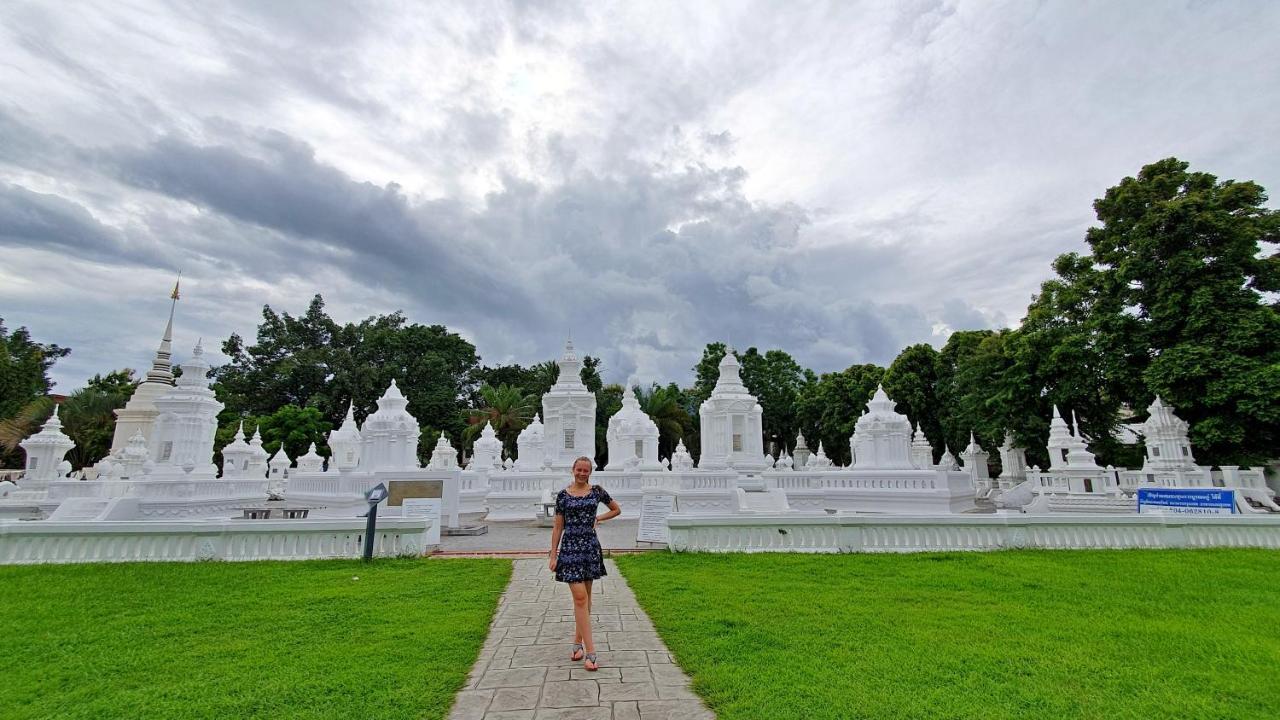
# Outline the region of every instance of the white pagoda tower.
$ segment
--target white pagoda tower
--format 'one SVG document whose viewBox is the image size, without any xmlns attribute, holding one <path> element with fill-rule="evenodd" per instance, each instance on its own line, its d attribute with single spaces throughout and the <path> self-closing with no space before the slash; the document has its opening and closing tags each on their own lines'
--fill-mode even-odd
<svg viewBox="0 0 1280 720">
<path fill-rule="evenodd" d="M 183 375 L 169 392 L 155 400 L 155 406 L 158 411 L 148 444 L 151 459 L 155 464 L 154 479 L 214 479 L 218 471 L 212 462 L 215 435 L 217 430 L 217 416 L 224 406 L 216 399 L 208 377 L 210 366 L 203 358 L 203 346 L 198 342 L 192 352 L 191 358 L 181 365 Z"/>
<path fill-rule="evenodd" d="M 1149 417 L 1143 424 L 1143 434 L 1146 449 L 1143 470 L 1147 472 L 1198 472 L 1188 437 L 1189 427 L 1187 423 L 1176 416 L 1172 408 L 1164 404 L 1158 395 L 1149 407 Z"/>
<path fill-rule="evenodd" d="M 609 452 L 609 463 L 605 470 L 622 470 L 628 464 L 628 460 L 633 457 L 639 459 L 638 469 L 642 471 L 662 470 L 662 466 L 658 459 L 658 447 L 659 431 L 655 423 L 641 408 L 633 389 L 624 393 L 621 409 L 610 418 L 606 433 L 607 445 Z"/>
<path fill-rule="evenodd" d="M 711 395 L 699 408 L 701 423 L 701 452 L 699 463 L 700 469 L 719 469 L 730 468 L 753 473 L 765 469 L 762 428 L 762 409 L 755 397 L 749 393 L 740 378 L 740 365 L 732 351 L 727 351 L 719 364 L 719 377 Z"/>
<path fill-rule="evenodd" d="M 243 421 L 241 421 L 232 441 L 222 449 L 222 478 L 229 479 L 247 477 L 251 458 L 253 457 L 253 448 L 247 443 L 243 430 Z"/>
<path fill-rule="evenodd" d="M 980 496 L 989 493 L 993 488 L 989 472 L 988 462 L 990 455 L 977 442 L 971 430 L 969 445 L 960 454 L 964 469 L 973 480 L 977 491 Z"/>
<path fill-rule="evenodd" d="M 913 435 L 909 451 L 912 464 L 916 469 L 930 469 L 934 467 L 932 446 L 924 432 L 917 422 Z"/>
<path fill-rule="evenodd" d="M 542 420 L 544 427 L 544 454 L 551 461 L 550 466 L 556 469 L 569 469 L 576 458 L 583 456 L 595 459 L 595 427 L 596 397 L 581 380 L 582 365 L 573 348 L 572 341 L 567 341 L 563 357 L 558 361 L 559 375 L 556 383 L 542 398 Z"/>
<path fill-rule="evenodd" d="M 353 417 L 353 406 L 349 404 L 348 411 L 342 425 L 337 430 L 331 431 L 328 441 L 331 451 L 331 459 L 330 470 L 337 470 L 343 472 L 349 472 L 357 469 L 361 460 L 361 453 L 363 441 L 361 433 Z"/>
<path fill-rule="evenodd" d="M 75 446 L 74 442 L 61 431 L 62 425 L 58 415 L 58 406 L 55 404 L 53 413 L 39 432 L 19 442 L 26 455 L 25 473 L 22 479 L 20 487 L 22 491 L 46 490 L 50 482 L 57 480 L 72 469 L 64 459 L 65 455 Z"/>
<path fill-rule="evenodd" d="M 472 451 L 473 455 L 469 469 L 479 472 L 486 472 L 501 466 L 503 446 L 490 422 L 486 421 L 486 425 L 481 432 L 481 437 L 474 442 Z"/>
<path fill-rule="evenodd" d="M 517 452 L 516 469 L 525 472 L 541 471 L 546 460 L 545 443 L 545 428 L 539 417 L 536 414 L 534 420 L 517 435 Z"/>
<path fill-rule="evenodd" d="M 407 400 L 399 390 L 394 379 L 377 404 L 377 410 L 367 417 L 360 433 L 362 440 L 360 459 L 360 470 L 366 471 L 419 469 L 417 450 L 420 429 L 416 419 L 407 412 Z"/>
<path fill-rule="evenodd" d="M 853 469 L 915 469 L 911 457 L 912 428 L 906 416 L 896 412 L 894 403 L 879 385 L 867 408 L 867 412 L 857 420 L 850 444 L 854 460 Z"/>
<path fill-rule="evenodd" d="M 138 386 L 125 406 L 114 411 L 117 419 L 111 449 L 111 455 L 121 455 L 135 433 L 141 432 L 146 439 L 150 440 L 153 424 L 159 412 L 155 402 L 175 386 L 171 363 L 173 322 L 179 290 L 175 284 L 169 317 L 161 342 L 156 352 L 152 367 Z"/>
<path fill-rule="evenodd" d="M 1020 484 L 1026 480 L 1027 465 L 1025 449 L 1014 446 L 1012 433 L 1006 432 L 1004 442 L 999 449 L 1001 460 L 1001 471 L 998 477 L 998 484 L 1001 490 L 1008 490 Z"/>
</svg>

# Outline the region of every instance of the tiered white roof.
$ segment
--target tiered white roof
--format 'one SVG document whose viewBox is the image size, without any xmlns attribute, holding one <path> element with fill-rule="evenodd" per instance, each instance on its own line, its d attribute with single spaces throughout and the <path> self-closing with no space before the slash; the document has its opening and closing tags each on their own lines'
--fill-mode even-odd
<svg viewBox="0 0 1280 720">
<path fill-rule="evenodd" d="M 740 377 L 740 364 L 730 349 L 719 363 L 719 378 L 710 396 L 700 407 L 702 453 L 700 457 L 700 467 L 707 469 L 733 468 L 750 472 L 765 469 L 763 458 L 762 409 L 755 397 L 748 392 Z"/>
<path fill-rule="evenodd" d="M 417 449 L 419 432 L 419 426 L 416 420 L 407 410 L 407 400 L 393 379 L 385 393 L 378 401 L 376 411 L 367 417 L 360 431 L 363 443 L 360 461 L 360 469 L 366 471 L 418 469 Z"/>
<path fill-rule="evenodd" d="M 634 389 L 624 392 L 621 409 L 610 418 L 606 434 L 609 457 L 608 470 L 618 470 L 627 466 L 628 459 L 634 456 L 638 459 L 637 467 L 642 471 L 660 470 L 662 467 L 658 460 L 658 446 L 659 430 L 653 420 L 642 410 Z"/>
<path fill-rule="evenodd" d="M 482 430 L 480 438 L 473 443 L 473 455 L 470 469 L 480 472 L 485 472 L 501 466 L 503 446 L 491 424 L 487 420 L 485 426 Z"/>
<path fill-rule="evenodd" d="M 1188 436 L 1189 426 L 1175 414 L 1173 408 L 1166 406 L 1158 395 L 1148 409 L 1150 414 L 1143 426 L 1146 455 L 1144 462 L 1144 470 L 1155 471 L 1196 471 L 1197 468 Z"/>
<path fill-rule="evenodd" d="M 571 340 L 566 342 L 564 354 L 558 362 L 559 375 L 555 384 L 542 398 L 542 421 L 544 425 L 543 452 L 552 467 L 568 469 L 576 458 L 583 456 L 591 458 L 595 457 L 595 427 L 596 397 L 581 380 L 582 364 L 575 352 Z M 521 452 L 521 466 L 523 466 L 523 450 Z"/>
<path fill-rule="evenodd" d="M 457 452 L 448 439 L 443 431 L 442 431 L 436 444 L 428 464 L 428 468 L 435 469 L 451 470 L 458 468 Z"/>
<path fill-rule="evenodd" d="M 355 470 L 360 464 L 363 439 L 353 415 L 353 403 L 349 403 L 348 410 L 342 425 L 338 429 L 331 432 L 328 438 L 328 443 L 331 450 L 331 471 L 336 466 L 337 470 L 344 472 Z"/>
<path fill-rule="evenodd" d="M 66 473 L 62 470 L 65 456 L 76 444 L 62 432 L 62 424 L 58 416 L 59 408 L 55 404 L 53 412 L 40 431 L 23 440 L 19 444 L 26 453 L 26 470 L 21 486 L 24 491 L 46 489 L 49 482 L 56 480 Z M 64 470 L 70 472 L 69 464 Z"/>
<path fill-rule="evenodd" d="M 515 468 L 522 471 L 538 471 L 543 468 L 546 457 L 544 449 L 544 427 L 539 417 L 536 414 L 534 420 L 520 432 L 517 438 L 517 447 L 518 455 Z"/>
<path fill-rule="evenodd" d="M 211 366 L 204 360 L 202 343 L 198 341 L 189 359 L 181 364 L 182 375 L 168 392 L 154 401 L 158 412 L 148 440 L 148 448 L 158 476 L 169 478 L 187 476 L 191 479 L 214 479 L 218 469 L 211 463 L 217 426 L 217 415 L 225 406 L 215 398 L 208 375 Z"/>
<path fill-rule="evenodd" d="M 867 406 L 867 412 L 855 423 L 855 431 L 849 442 L 854 459 L 854 469 L 913 469 L 910 452 L 912 429 L 906 416 L 896 412 L 894 403 L 887 395 L 880 385 Z"/>
</svg>

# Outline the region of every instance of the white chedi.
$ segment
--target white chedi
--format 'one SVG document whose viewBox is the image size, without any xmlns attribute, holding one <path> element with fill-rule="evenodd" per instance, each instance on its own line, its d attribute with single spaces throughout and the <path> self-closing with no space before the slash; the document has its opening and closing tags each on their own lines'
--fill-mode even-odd
<svg viewBox="0 0 1280 720">
<path fill-rule="evenodd" d="M 812 454 L 811 450 L 807 447 L 806 440 L 802 432 L 798 432 L 796 440 L 796 444 L 792 455 L 794 459 L 793 465 L 795 469 L 800 469 L 806 467 L 809 458 Z"/>
<path fill-rule="evenodd" d="M 917 423 L 915 427 L 910 449 L 910 456 L 912 465 L 917 469 L 929 469 L 934 466 L 933 459 L 933 449 L 926 435 Z"/>
<path fill-rule="evenodd" d="M 977 443 L 974 435 L 971 430 L 969 445 L 961 452 L 960 457 L 963 462 L 964 468 L 975 481 L 985 481 L 990 479 L 988 464 L 989 454 Z"/>
<path fill-rule="evenodd" d="M 119 456 L 119 460 L 113 467 L 110 479 L 114 480 L 139 479 L 146 475 L 151 474 L 154 469 L 154 464 L 151 460 L 147 445 L 147 440 L 140 430 L 136 432 Z"/>
<path fill-rule="evenodd" d="M 55 404 L 53 413 L 39 432 L 18 443 L 26 453 L 26 467 L 21 486 L 24 491 L 46 489 L 50 482 L 61 478 L 60 466 L 65 456 L 74 446 L 74 442 L 62 432 L 62 424 L 58 416 L 59 408 Z"/>
<path fill-rule="evenodd" d="M 882 386 L 878 386 L 873 398 L 867 405 L 867 412 L 856 421 L 854 434 L 850 439 L 851 452 L 854 459 L 854 469 L 914 469 L 910 452 L 912 429 L 907 417 L 895 411 L 895 404 L 887 395 Z"/>
<path fill-rule="evenodd" d="M 1143 424 L 1143 441 L 1146 449 L 1143 470 L 1148 472 L 1173 471 L 1195 472 L 1199 469 L 1196 465 L 1188 435 L 1190 426 L 1175 414 L 1173 408 L 1166 406 L 1158 395 L 1149 407 L 1149 417 Z"/>
<path fill-rule="evenodd" d="M 1001 488 L 1008 489 L 1025 481 L 1027 473 L 1027 465 L 1025 449 L 1015 446 L 1013 436 L 1011 432 L 1006 431 L 1004 441 L 999 450 L 1001 461 L 1001 471 L 998 478 Z"/>
<path fill-rule="evenodd" d="M 542 398 L 543 458 L 538 465 L 568 469 L 579 456 L 595 457 L 595 429 L 596 401 L 595 394 L 586 387 L 581 378 L 582 363 L 575 353 L 572 342 L 567 341 L 563 355 L 558 362 L 559 374 L 556 382 Z M 522 450 L 519 457 L 523 464 L 524 455 Z"/>
<path fill-rule="evenodd" d="M 610 418 L 606 432 L 606 438 L 609 460 L 606 470 L 618 470 L 628 466 L 630 457 L 638 458 L 634 468 L 644 471 L 660 470 L 662 467 L 658 459 L 658 449 L 659 431 L 656 424 L 642 409 L 633 387 L 630 391 L 624 393 L 621 409 Z"/>
<path fill-rule="evenodd" d="M 439 470 L 451 470 L 458 469 L 457 452 L 448 439 L 443 431 L 442 431 L 435 446 L 431 457 L 428 464 L 428 468 Z"/>
<path fill-rule="evenodd" d="M 360 431 L 362 442 L 360 470 L 367 471 L 418 469 L 417 448 L 420 429 L 416 420 L 407 410 L 408 401 L 398 388 L 394 378 L 385 393 L 377 402 L 377 410 L 367 417 Z"/>
<path fill-rule="evenodd" d="M 944 445 L 944 452 L 936 468 L 949 471 L 960 470 L 956 459 L 947 446 Z"/>
<path fill-rule="evenodd" d="M 694 460 L 681 439 L 678 443 L 672 456 L 669 461 L 671 470 L 681 472 L 690 471 L 694 469 Z"/>
<path fill-rule="evenodd" d="M 485 472 L 501 466 L 503 446 L 490 422 L 486 421 L 479 438 L 474 442 L 472 450 L 473 454 L 470 469 L 481 472 Z"/>
<path fill-rule="evenodd" d="M 549 461 L 544 452 L 544 427 L 539 416 L 535 415 L 533 421 L 521 431 L 517 437 L 517 460 L 514 467 L 518 470 L 528 472 L 538 471 L 542 470 L 545 461 Z"/>
<path fill-rule="evenodd" d="M 731 468 L 754 473 L 767 467 L 763 448 L 762 417 L 763 410 L 755 397 L 748 392 L 740 377 L 740 365 L 732 351 L 727 351 L 719 364 L 719 376 L 710 397 L 700 405 L 701 443 L 700 467 L 704 469 L 720 469 Z"/>
<path fill-rule="evenodd" d="M 832 462 L 826 454 L 822 441 L 820 441 L 817 451 L 809 458 L 805 466 L 805 470 L 820 471 L 830 470 L 832 466 Z"/>
<path fill-rule="evenodd" d="M 202 343 L 197 341 L 190 358 L 180 365 L 182 373 L 171 390 L 154 401 L 158 413 L 148 441 L 148 448 L 157 473 L 165 478 L 214 479 L 218 471 L 212 460 L 217 424 L 217 415 L 225 406 L 215 398 L 208 376 L 210 365 L 204 360 Z"/>
<path fill-rule="evenodd" d="M 251 453 L 244 477 L 257 478 L 262 478 L 266 477 L 268 470 L 269 453 L 264 449 L 259 427 L 255 429 L 254 435 L 249 442 Z"/>
<path fill-rule="evenodd" d="M 247 443 L 243 430 L 243 421 L 241 421 L 232 441 L 222 449 L 222 478 L 227 479 L 248 477 L 249 464 L 254 454 L 253 448 Z"/>
<path fill-rule="evenodd" d="M 317 452 L 316 444 L 312 441 L 307 452 L 297 458 L 296 463 L 298 472 L 313 473 L 323 472 L 324 457 Z"/>
<path fill-rule="evenodd" d="M 341 426 L 330 433 L 327 441 L 331 451 L 330 462 L 330 470 L 336 469 L 341 472 L 350 472 L 356 470 L 360 465 L 363 440 L 360 430 L 356 423 L 353 413 L 353 403 L 349 403 L 345 418 Z"/>
<path fill-rule="evenodd" d="M 168 321 L 153 361 L 153 365 L 143 380 L 135 389 L 125 406 L 114 411 L 116 421 L 111 450 L 111 454 L 119 457 L 135 434 L 142 432 L 146 441 L 150 443 L 150 435 L 159 412 L 155 401 L 169 392 L 175 384 L 171 361 L 174 314 L 176 303 L 176 297 L 171 305 Z M 105 468 L 99 468 L 101 476 L 106 477 L 101 471 Z"/>
</svg>

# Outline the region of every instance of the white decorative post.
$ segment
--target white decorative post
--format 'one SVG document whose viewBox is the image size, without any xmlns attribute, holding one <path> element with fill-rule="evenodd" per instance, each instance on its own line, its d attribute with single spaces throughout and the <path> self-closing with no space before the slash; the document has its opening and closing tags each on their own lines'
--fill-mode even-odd
<svg viewBox="0 0 1280 720">
<path fill-rule="evenodd" d="M 360 461 L 362 471 L 419 469 L 417 454 L 419 426 L 415 418 L 407 412 L 407 400 L 399 390 L 393 379 L 387 390 L 377 403 L 377 410 L 367 417 L 360 431 L 363 443 Z"/>
<path fill-rule="evenodd" d="M 895 404 L 889 399 L 882 386 L 878 386 L 872 399 L 867 406 L 867 412 L 859 418 L 855 425 L 855 431 L 849 441 L 854 460 L 854 469 L 914 469 L 910 453 L 912 429 L 906 417 L 895 410 Z"/>
<path fill-rule="evenodd" d="M 353 405 L 349 403 L 348 411 L 342 425 L 336 430 L 331 432 L 328 438 L 328 443 L 331 450 L 331 470 L 336 469 L 341 472 L 349 472 L 355 470 L 360 465 L 362 446 L 363 442 L 361 433 L 353 417 Z"/>
</svg>

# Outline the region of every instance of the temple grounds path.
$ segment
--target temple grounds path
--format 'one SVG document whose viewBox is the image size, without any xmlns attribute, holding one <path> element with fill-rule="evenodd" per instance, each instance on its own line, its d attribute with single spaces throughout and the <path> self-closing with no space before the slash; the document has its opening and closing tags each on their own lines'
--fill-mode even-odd
<svg viewBox="0 0 1280 720">
<path fill-rule="evenodd" d="M 572 603 L 566 585 L 556 582 L 544 559 L 516 561 L 512 578 L 502 598 L 482 651 L 449 717 L 453 720 L 707 720 L 715 718 L 689 689 L 689 679 L 673 660 L 612 560 L 605 561 L 609 575 L 594 584 L 592 613 L 600 670 L 590 673 L 569 658 L 573 631 Z"/>
</svg>

